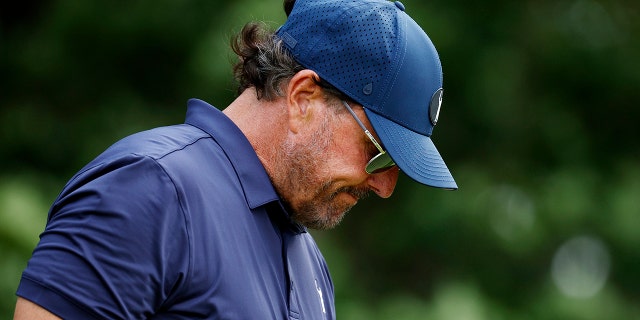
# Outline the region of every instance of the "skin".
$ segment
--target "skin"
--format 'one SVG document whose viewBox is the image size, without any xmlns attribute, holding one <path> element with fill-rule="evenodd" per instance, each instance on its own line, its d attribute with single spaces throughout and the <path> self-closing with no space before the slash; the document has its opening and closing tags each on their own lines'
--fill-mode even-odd
<svg viewBox="0 0 640 320">
<path fill-rule="evenodd" d="M 14 316 L 14 320 L 54 320 L 61 319 L 38 305 L 30 301 L 20 297 L 18 297 L 15 310 Z"/>
<path fill-rule="evenodd" d="M 301 70 L 287 83 L 285 95 L 272 101 L 258 100 L 254 89 L 247 89 L 223 111 L 244 133 L 252 145 L 270 177 L 275 188 L 292 214 L 293 219 L 309 228 L 328 229 L 336 226 L 348 210 L 369 193 L 374 193 L 383 198 L 390 197 L 397 182 L 399 171 L 396 166 L 384 172 L 369 175 L 365 171 L 366 163 L 378 152 L 350 114 L 346 111 L 332 105 L 340 101 L 327 101 L 323 90 L 312 79 L 319 77 L 312 70 Z M 60 318 L 31 301 L 18 297 L 13 320 L 47 320 Z M 362 108 L 353 104 L 356 114 L 370 131 L 375 134 Z"/>
<path fill-rule="evenodd" d="M 392 195 L 400 171 L 396 168 L 370 175 L 365 172 L 366 163 L 378 152 L 353 118 L 342 106 L 332 108 L 331 103 L 339 105 L 339 101 L 328 102 L 322 89 L 312 80 L 319 76 L 311 70 L 304 70 L 297 73 L 288 83 L 284 97 L 268 102 L 258 101 L 254 90 L 248 89 L 224 111 L 240 128 L 249 139 L 266 169 L 277 191 L 292 213 L 293 219 L 309 228 L 318 229 L 330 229 L 337 225 L 347 211 L 371 191 L 384 199 Z M 369 130 L 374 132 L 362 108 L 356 107 L 355 112 Z"/>
</svg>

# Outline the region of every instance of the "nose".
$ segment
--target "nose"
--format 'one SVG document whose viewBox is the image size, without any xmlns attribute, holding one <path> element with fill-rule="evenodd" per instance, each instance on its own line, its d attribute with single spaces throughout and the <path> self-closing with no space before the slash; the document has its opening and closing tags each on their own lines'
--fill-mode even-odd
<svg viewBox="0 0 640 320">
<path fill-rule="evenodd" d="M 376 193 L 379 197 L 384 198 L 389 198 L 393 192 L 397 182 L 399 174 L 399 167 L 393 167 L 386 171 L 369 175 L 368 184 L 371 190 Z"/>
</svg>

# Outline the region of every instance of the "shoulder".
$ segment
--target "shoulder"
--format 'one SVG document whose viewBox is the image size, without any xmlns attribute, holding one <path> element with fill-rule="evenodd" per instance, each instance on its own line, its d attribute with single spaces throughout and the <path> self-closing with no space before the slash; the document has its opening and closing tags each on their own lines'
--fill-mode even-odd
<svg viewBox="0 0 640 320">
<path fill-rule="evenodd" d="M 176 125 L 156 128 L 136 133 L 126 137 L 116 142 L 79 170 L 69 183 L 76 183 L 93 179 L 100 176 L 118 171 L 123 171 L 134 175 L 154 173 L 166 174 L 167 166 L 173 162 L 161 160 L 173 155 L 188 153 L 183 151 L 206 148 L 210 152 L 222 151 L 210 135 L 198 128 L 187 124 Z M 188 158 L 187 154 L 182 158 Z"/>
<path fill-rule="evenodd" d="M 135 154 L 143 156 L 147 156 L 156 159 L 161 158 L 173 152 L 180 150 L 201 140 L 211 138 L 207 133 L 196 127 L 185 124 L 177 125 L 156 128 L 136 133 L 122 139 L 115 143 L 95 160 L 100 161 L 101 158 L 116 157 L 123 154 Z"/>
</svg>

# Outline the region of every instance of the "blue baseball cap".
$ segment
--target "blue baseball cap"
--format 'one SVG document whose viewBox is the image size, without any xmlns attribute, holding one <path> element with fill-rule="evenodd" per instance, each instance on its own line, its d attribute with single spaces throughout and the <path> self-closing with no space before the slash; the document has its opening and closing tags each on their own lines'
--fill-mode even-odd
<svg viewBox="0 0 640 320">
<path fill-rule="evenodd" d="M 430 39 L 418 24 L 407 14 L 403 3 L 384 0 L 297 0 L 285 24 L 276 31 L 287 49 L 301 65 L 316 72 L 320 77 L 363 106 L 369 120 L 390 156 L 403 172 L 417 182 L 430 186 L 447 189 L 457 189 L 457 185 L 431 138 L 434 127 L 438 121 L 442 99 L 442 68 L 438 54 Z"/>
</svg>

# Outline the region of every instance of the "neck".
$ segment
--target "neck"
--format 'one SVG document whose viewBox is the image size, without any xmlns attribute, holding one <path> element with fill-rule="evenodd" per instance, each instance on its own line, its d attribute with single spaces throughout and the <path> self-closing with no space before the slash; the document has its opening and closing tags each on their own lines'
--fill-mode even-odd
<svg viewBox="0 0 640 320">
<path fill-rule="evenodd" d="M 258 100 L 255 89 L 249 88 L 241 94 L 223 111 L 240 129 L 245 135 L 253 147 L 266 170 L 269 176 L 273 176 L 274 164 L 276 160 L 276 147 L 282 144 L 286 136 L 287 130 L 287 117 L 286 106 L 283 99 L 277 99 L 274 101 Z"/>
</svg>

